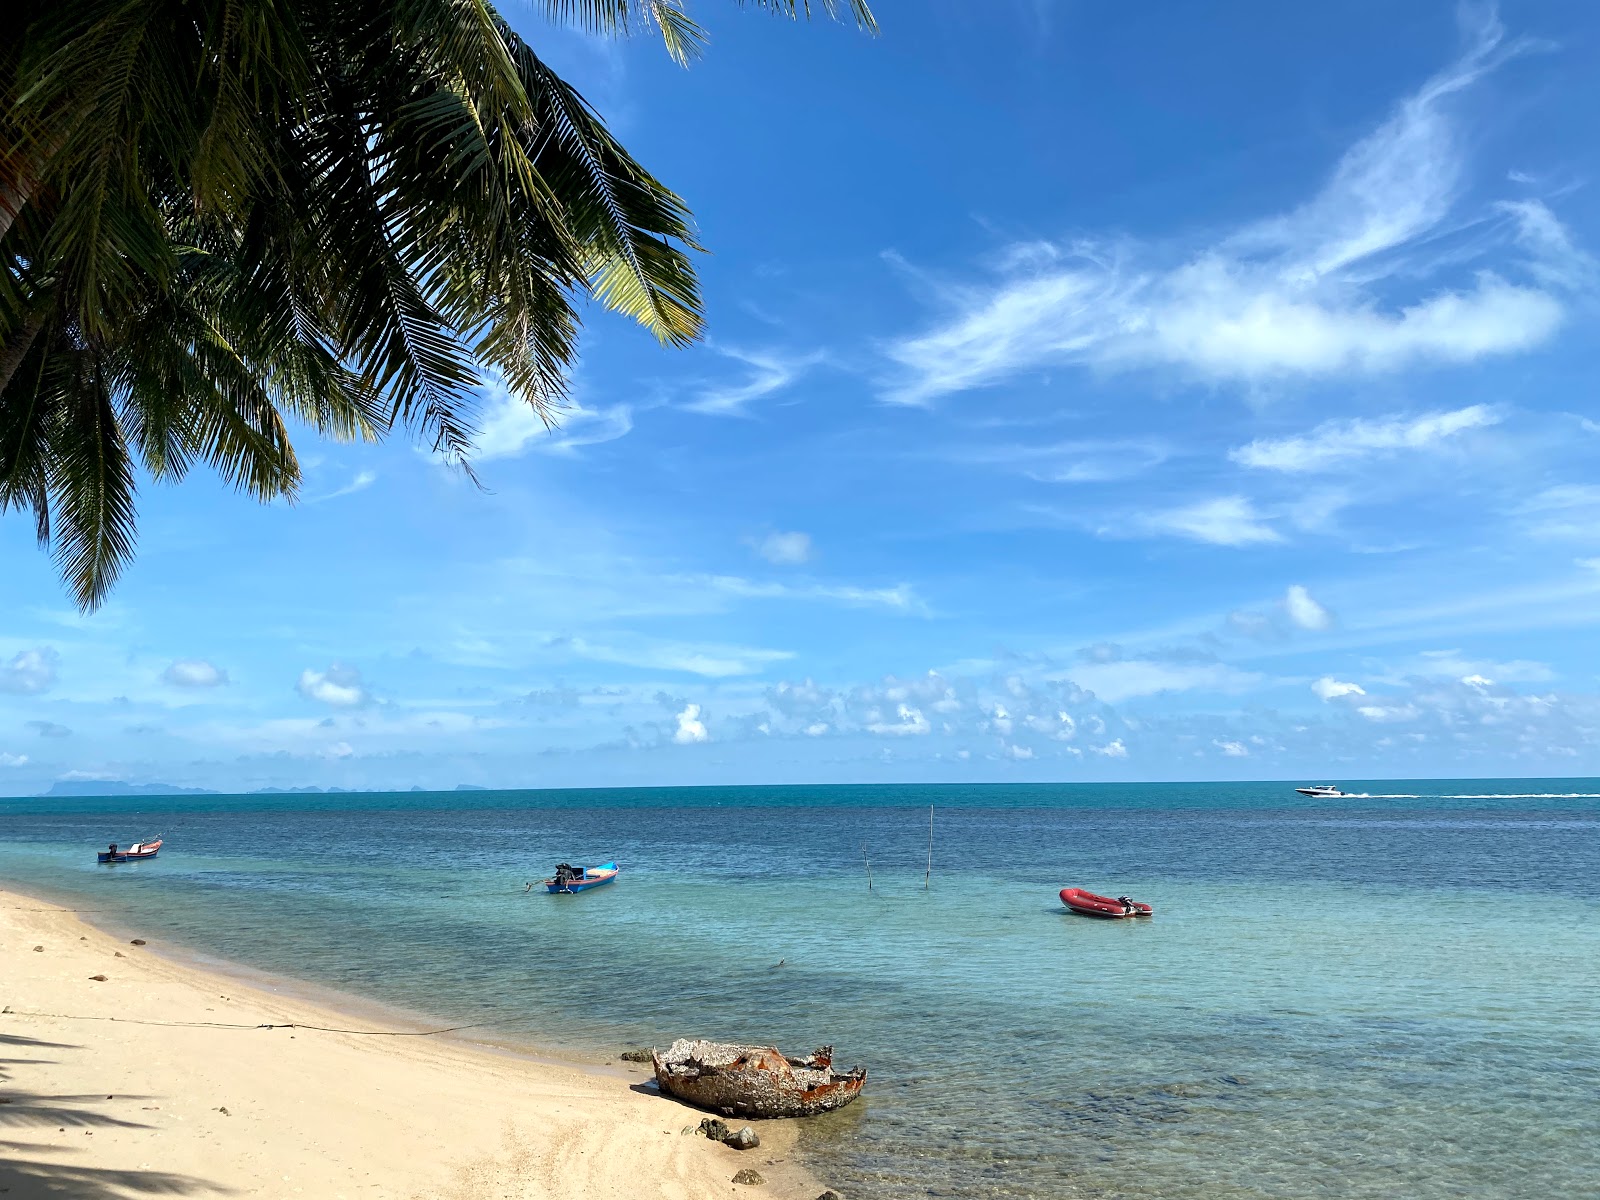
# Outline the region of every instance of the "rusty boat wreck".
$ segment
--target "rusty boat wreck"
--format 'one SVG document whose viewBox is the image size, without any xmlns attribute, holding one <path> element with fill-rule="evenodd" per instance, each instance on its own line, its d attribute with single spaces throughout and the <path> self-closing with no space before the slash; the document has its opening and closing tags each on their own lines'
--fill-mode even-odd
<svg viewBox="0 0 1600 1200">
<path fill-rule="evenodd" d="M 782 1118 L 815 1115 L 845 1106 L 859 1096 L 868 1074 L 864 1067 L 841 1073 L 832 1067 L 832 1047 L 824 1046 L 805 1059 L 789 1058 L 775 1048 L 722 1043 L 693 1039 L 678 1039 L 664 1052 L 652 1050 L 651 1056 L 659 1089 L 686 1102 L 724 1115 L 763 1118 Z"/>
</svg>

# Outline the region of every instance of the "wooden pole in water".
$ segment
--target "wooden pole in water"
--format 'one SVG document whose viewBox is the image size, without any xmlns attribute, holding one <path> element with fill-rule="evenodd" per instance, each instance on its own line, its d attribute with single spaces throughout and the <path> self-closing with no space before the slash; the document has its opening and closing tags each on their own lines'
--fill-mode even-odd
<svg viewBox="0 0 1600 1200">
<path fill-rule="evenodd" d="M 931 868 L 933 853 L 933 825 L 934 805 L 930 803 L 929 822 L 928 859 L 925 874 L 925 890 L 928 890 L 931 877 Z"/>
<path fill-rule="evenodd" d="M 872 877 L 870 867 L 870 860 L 868 856 L 867 842 L 863 841 L 862 848 L 863 856 L 867 874 L 869 886 L 869 891 L 873 891 Z"/>
</svg>

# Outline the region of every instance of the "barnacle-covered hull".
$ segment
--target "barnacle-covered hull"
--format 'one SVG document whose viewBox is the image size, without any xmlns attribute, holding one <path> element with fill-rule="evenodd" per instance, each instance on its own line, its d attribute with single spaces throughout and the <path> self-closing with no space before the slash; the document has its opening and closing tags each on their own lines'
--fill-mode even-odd
<svg viewBox="0 0 1600 1200">
<path fill-rule="evenodd" d="M 837 1073 L 832 1066 L 832 1047 L 823 1047 L 807 1059 L 790 1059 L 775 1048 L 719 1043 L 695 1039 L 679 1039 L 666 1052 L 651 1051 L 657 1082 L 663 1091 L 695 1105 L 727 1115 L 762 1118 L 809 1116 L 837 1109 L 853 1101 L 862 1091 L 867 1073 L 864 1067 Z"/>
</svg>

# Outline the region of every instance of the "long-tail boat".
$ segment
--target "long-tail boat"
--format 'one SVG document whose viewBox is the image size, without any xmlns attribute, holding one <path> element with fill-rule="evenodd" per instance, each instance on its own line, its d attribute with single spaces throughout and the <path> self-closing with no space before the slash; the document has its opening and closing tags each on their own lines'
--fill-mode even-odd
<svg viewBox="0 0 1600 1200">
<path fill-rule="evenodd" d="M 563 862 L 557 866 L 553 877 L 542 881 L 548 892 L 554 894 L 566 894 L 582 892 L 613 882 L 619 873 L 619 867 L 614 860 L 596 866 L 576 867 Z"/>
<path fill-rule="evenodd" d="M 120 863 L 155 858 L 163 843 L 159 838 L 136 843 L 124 849 L 119 847 L 117 843 L 111 843 L 108 850 L 97 853 L 97 862 L 102 863 Z"/>
</svg>

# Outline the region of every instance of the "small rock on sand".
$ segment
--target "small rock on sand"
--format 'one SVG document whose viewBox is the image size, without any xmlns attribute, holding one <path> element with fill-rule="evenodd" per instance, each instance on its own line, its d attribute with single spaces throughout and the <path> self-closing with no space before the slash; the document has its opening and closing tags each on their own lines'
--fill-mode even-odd
<svg viewBox="0 0 1600 1200">
<path fill-rule="evenodd" d="M 116 957 L 127 957 L 121 952 L 119 951 L 114 953 Z"/>
<path fill-rule="evenodd" d="M 701 1121 L 697 1131 L 708 1139 L 717 1142 L 725 1142 L 729 1136 L 730 1132 L 726 1124 L 718 1118 L 706 1118 Z"/>
<path fill-rule="evenodd" d="M 135 938 L 130 941 L 130 945 L 141 946 L 146 945 L 146 941 L 143 939 Z"/>
<path fill-rule="evenodd" d="M 723 1138 L 724 1144 L 739 1150 L 747 1150 L 759 1147 L 760 1143 L 759 1137 L 750 1126 L 745 1126 Z"/>
<path fill-rule="evenodd" d="M 845 1200 L 837 1191 L 829 1189 L 820 1194 L 816 1200 Z"/>
<path fill-rule="evenodd" d="M 92 981 L 102 981 L 100 982 L 108 981 L 108 977 L 103 974 L 97 974 L 89 977 Z"/>
<path fill-rule="evenodd" d="M 741 1170 L 733 1176 L 732 1183 L 750 1186 L 758 1186 L 765 1183 L 764 1177 L 754 1169 L 747 1168 Z"/>
<path fill-rule="evenodd" d="M 43 952 L 45 948 L 41 945 L 37 945 L 33 948 L 34 952 Z"/>
<path fill-rule="evenodd" d="M 622 1062 L 648 1063 L 652 1061 L 651 1052 L 647 1049 L 633 1049 L 622 1052 L 619 1057 Z"/>
</svg>

